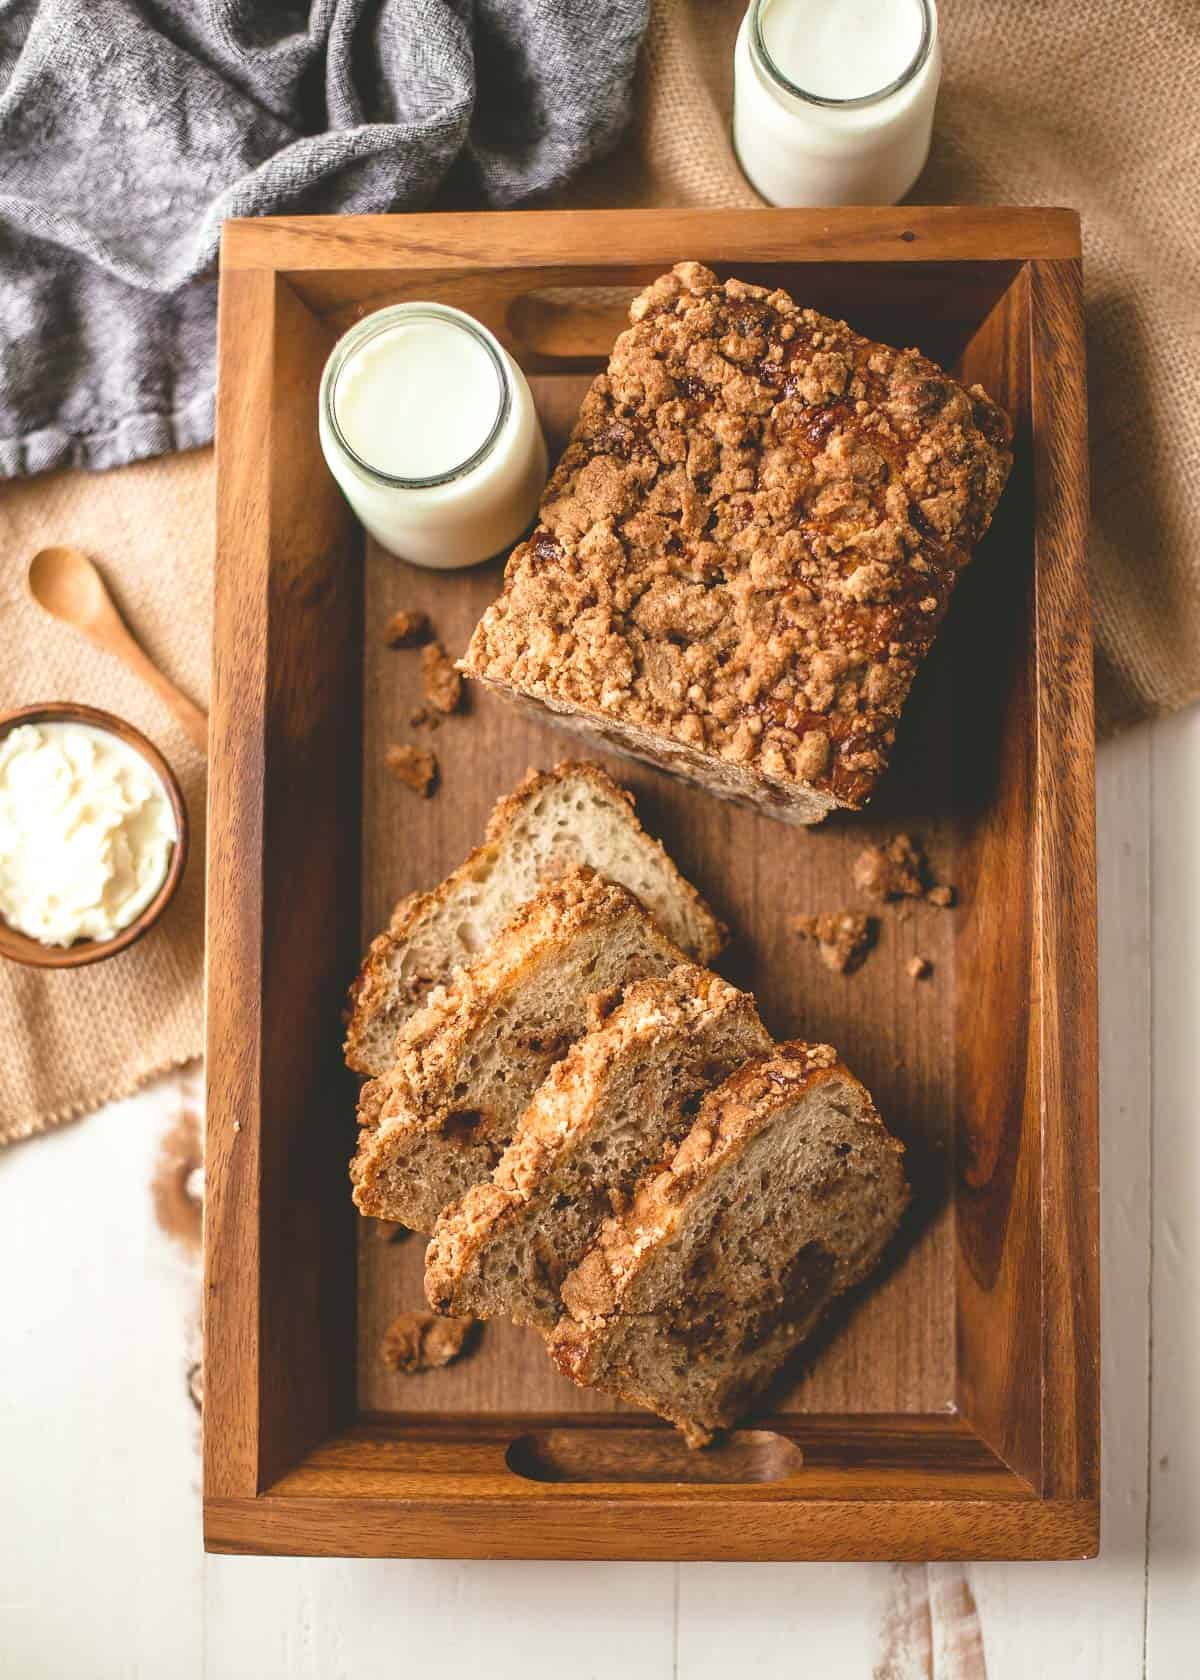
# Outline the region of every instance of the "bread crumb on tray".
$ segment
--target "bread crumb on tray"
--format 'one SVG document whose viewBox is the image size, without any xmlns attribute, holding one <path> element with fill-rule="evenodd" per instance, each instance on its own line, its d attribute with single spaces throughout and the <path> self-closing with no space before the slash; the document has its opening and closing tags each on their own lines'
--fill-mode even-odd
<svg viewBox="0 0 1200 1680">
<path fill-rule="evenodd" d="M 383 638 L 387 646 L 394 649 L 409 649 L 429 640 L 432 633 L 432 626 L 428 615 L 423 611 L 415 609 L 406 609 L 395 612 L 384 625 Z"/>
<path fill-rule="evenodd" d="M 875 942 L 878 930 L 877 919 L 864 913 L 850 910 L 793 916 L 788 924 L 792 931 L 816 943 L 822 960 L 829 969 L 842 974 L 850 974 L 862 965 Z"/>
<path fill-rule="evenodd" d="M 910 959 L 906 966 L 906 972 L 914 982 L 928 978 L 933 972 L 933 963 L 927 958 L 919 954 Z"/>
<path fill-rule="evenodd" d="M 432 795 L 438 778 L 438 761 L 433 751 L 408 744 L 390 746 L 385 753 L 385 764 L 390 773 L 402 784 L 422 797 L 428 798 Z"/>
<path fill-rule="evenodd" d="M 954 886 L 934 882 L 928 861 L 921 845 L 905 833 L 899 833 L 884 844 L 868 846 L 858 854 L 853 867 L 854 884 L 858 890 L 881 902 L 903 899 L 922 900 L 938 908 L 952 908 L 957 900 Z"/>
<path fill-rule="evenodd" d="M 906 834 L 898 834 L 884 845 L 868 846 L 859 853 L 853 867 L 854 886 L 869 896 L 883 902 L 903 897 L 920 898 L 925 892 L 926 861 L 921 850 Z"/>
<path fill-rule="evenodd" d="M 429 1311 L 413 1311 L 400 1314 L 392 1321 L 383 1337 L 380 1354 L 383 1365 L 393 1372 L 408 1375 L 443 1367 L 460 1357 L 476 1320 L 469 1317 L 445 1317 Z"/>
<path fill-rule="evenodd" d="M 463 679 L 440 642 L 434 640 L 421 650 L 421 668 L 425 697 L 428 704 L 440 713 L 451 714 L 459 709 L 463 692 Z"/>
</svg>

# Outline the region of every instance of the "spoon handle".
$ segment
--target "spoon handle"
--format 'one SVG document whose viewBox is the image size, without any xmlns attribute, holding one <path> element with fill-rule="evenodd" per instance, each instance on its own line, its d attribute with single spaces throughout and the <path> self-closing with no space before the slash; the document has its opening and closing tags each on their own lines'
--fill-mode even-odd
<svg viewBox="0 0 1200 1680">
<path fill-rule="evenodd" d="M 153 690 L 195 746 L 203 753 L 207 754 L 208 738 L 208 720 L 206 714 L 182 693 L 157 667 L 122 623 L 119 637 L 109 629 L 100 645 L 121 659 L 134 674 Z"/>
</svg>

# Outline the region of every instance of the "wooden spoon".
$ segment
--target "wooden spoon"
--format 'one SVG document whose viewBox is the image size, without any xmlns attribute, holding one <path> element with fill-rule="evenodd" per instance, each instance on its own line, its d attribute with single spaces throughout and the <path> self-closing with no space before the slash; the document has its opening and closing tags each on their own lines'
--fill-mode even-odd
<svg viewBox="0 0 1200 1680">
<path fill-rule="evenodd" d="M 154 691 L 190 739 L 203 752 L 207 752 L 208 724 L 206 715 L 175 687 L 150 659 L 126 627 L 97 568 L 81 550 L 67 545 L 42 548 L 31 560 L 27 579 L 32 599 L 53 617 L 74 627 L 98 648 L 115 656 Z"/>
</svg>

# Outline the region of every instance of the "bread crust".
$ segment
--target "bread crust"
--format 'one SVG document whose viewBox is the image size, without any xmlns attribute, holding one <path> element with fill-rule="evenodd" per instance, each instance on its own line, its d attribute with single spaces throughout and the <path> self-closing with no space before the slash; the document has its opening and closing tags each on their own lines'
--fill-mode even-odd
<svg viewBox="0 0 1200 1680">
<path fill-rule="evenodd" d="M 606 371 L 595 380 L 542 502 L 539 526 L 509 559 L 502 593 L 476 629 L 461 668 L 501 691 L 531 700 L 622 749 L 704 782 L 717 794 L 761 804 L 792 821 L 816 822 L 833 806 L 861 808 L 883 771 L 908 691 L 946 610 L 955 580 L 990 520 L 1011 466 L 1009 420 L 978 385 L 965 389 L 914 350 L 896 351 L 796 303 L 785 293 L 717 277 L 698 263 L 685 261 L 636 298 Z"/>
<path fill-rule="evenodd" d="M 350 1170 L 354 1201 L 363 1214 L 399 1220 L 418 1229 L 429 1229 L 444 1203 L 417 1167 L 399 1185 L 396 1170 L 400 1156 L 427 1154 L 431 1147 L 444 1157 L 457 1157 L 477 1175 L 490 1169 L 508 1141 L 510 1127 L 482 1111 L 469 1126 L 462 1125 L 462 1101 L 455 1098 L 466 1054 L 477 1034 L 508 1000 L 517 999 L 536 969 L 584 931 L 601 942 L 632 916 L 640 923 L 644 948 L 657 952 L 664 973 L 677 965 L 681 955 L 629 892 L 583 865 L 567 872 L 521 908 L 472 968 L 460 971 L 448 987 L 437 988 L 399 1036 L 395 1063 L 388 1074 L 366 1082 L 359 1097 L 360 1140 Z M 537 1055 L 554 1054 L 557 1047 L 542 1045 Z M 452 1175 L 454 1162 L 446 1158 L 440 1165 Z"/>
<path fill-rule="evenodd" d="M 426 1255 L 425 1294 L 438 1311 L 467 1298 L 475 1302 L 469 1311 L 480 1312 L 483 1304 L 464 1290 L 464 1281 L 483 1252 L 522 1219 L 530 1202 L 547 1187 L 558 1165 L 593 1124 L 597 1107 L 606 1097 L 611 1072 L 639 1050 L 671 1033 L 705 1044 L 721 1025 L 745 1032 L 744 1056 L 767 1048 L 770 1042 L 758 1019 L 753 999 L 711 972 L 686 963 L 664 978 L 640 981 L 626 988 L 619 1005 L 552 1069 L 523 1115 L 489 1182 L 476 1184 L 440 1217 Z"/>
<path fill-rule="evenodd" d="M 627 1209 L 605 1221 L 593 1247 L 561 1286 L 565 1314 L 546 1340 L 552 1359 L 565 1375 L 585 1386 L 602 1378 L 608 1341 L 636 1289 L 685 1223 L 696 1199 L 719 1170 L 730 1165 L 773 1120 L 805 1094 L 830 1081 L 849 1086 L 860 1101 L 856 1120 L 878 1129 L 876 1143 L 899 1160 L 904 1146 L 888 1132 L 867 1090 L 844 1065 L 831 1045 L 794 1042 L 777 1046 L 771 1055 L 749 1062 L 712 1091 L 701 1106 L 694 1125 L 668 1166 L 643 1181 Z M 607 1382 L 605 1388 L 674 1420 L 694 1446 L 711 1439 L 712 1420 L 700 1420 L 672 1408 L 669 1395 L 649 1395 L 625 1383 Z M 811 1328 L 830 1297 L 857 1284 L 875 1262 L 873 1253 L 865 1265 L 851 1265 L 842 1257 L 834 1260 L 828 1280 L 829 1288 L 793 1338 L 797 1344 Z M 908 1203 L 908 1191 L 901 1174 L 902 1191 L 894 1208 L 894 1226 Z"/>
<path fill-rule="evenodd" d="M 456 870 L 431 891 L 407 894 L 394 908 L 387 928 L 372 940 L 348 995 L 348 1016 L 344 1050 L 348 1067 L 365 1075 L 380 1072 L 371 1055 L 379 1020 L 399 1003 L 410 1006 L 414 993 L 398 997 L 397 959 L 420 925 L 428 921 L 465 886 L 483 879 L 496 864 L 514 824 L 548 787 L 572 779 L 583 781 L 627 810 L 630 824 L 642 841 L 656 851 L 682 902 L 687 905 L 697 933 L 694 949 L 684 948 L 684 954 L 707 964 L 721 952 L 728 933 L 698 891 L 679 873 L 662 844 L 645 832 L 635 816 L 633 795 L 610 778 L 600 765 L 588 760 L 563 760 L 546 772 L 530 768 L 514 790 L 497 801 L 489 817 L 484 839 Z M 430 976 L 430 986 L 451 976 Z"/>
</svg>

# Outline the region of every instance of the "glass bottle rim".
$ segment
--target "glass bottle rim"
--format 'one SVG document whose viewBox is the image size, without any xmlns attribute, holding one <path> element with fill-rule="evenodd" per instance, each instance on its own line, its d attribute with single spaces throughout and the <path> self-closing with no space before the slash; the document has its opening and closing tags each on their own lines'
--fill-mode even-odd
<svg viewBox="0 0 1200 1680">
<path fill-rule="evenodd" d="M 757 68 L 783 92 L 808 104 L 838 110 L 862 109 L 882 102 L 914 80 L 928 61 L 934 40 L 936 19 L 935 0 L 915 0 L 921 9 L 922 35 L 914 56 L 896 78 L 880 89 L 850 98 L 841 98 L 813 93 L 795 83 L 779 68 L 766 45 L 762 24 L 763 11 L 774 0 L 752 0 L 749 36 L 751 56 Z"/>
<path fill-rule="evenodd" d="M 338 340 L 325 366 L 321 381 L 320 404 L 325 421 L 340 450 L 369 481 L 392 488 L 422 490 L 446 485 L 465 477 L 480 465 L 494 447 L 512 408 L 511 380 L 500 349 L 490 332 L 466 313 L 448 305 L 415 301 L 379 308 L 352 327 Z M 376 337 L 404 321 L 432 319 L 448 322 L 471 336 L 486 350 L 497 376 L 499 399 L 496 415 L 486 437 L 466 459 L 443 472 L 427 476 L 410 477 L 388 474 L 364 459 L 350 444 L 338 421 L 336 403 L 337 382 L 350 358 Z"/>
</svg>

